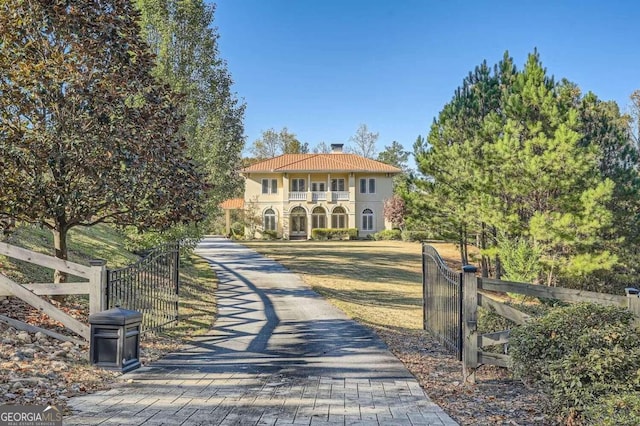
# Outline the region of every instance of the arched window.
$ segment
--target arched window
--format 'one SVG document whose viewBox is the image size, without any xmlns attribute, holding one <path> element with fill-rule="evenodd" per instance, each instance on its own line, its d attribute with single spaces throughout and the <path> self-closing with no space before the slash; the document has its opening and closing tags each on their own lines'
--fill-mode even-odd
<svg viewBox="0 0 640 426">
<path fill-rule="evenodd" d="M 272 231 L 276 231 L 276 215 L 274 210 L 272 209 L 267 209 L 264 213 L 263 226 L 264 224 L 264 230 Z"/>
<path fill-rule="evenodd" d="M 340 229 L 347 228 L 347 218 L 345 209 L 342 207 L 337 207 L 332 211 L 331 222 L 331 227 L 335 229 Z"/>
<path fill-rule="evenodd" d="M 315 207 L 312 212 L 312 229 L 317 228 L 326 228 L 326 211 L 321 207 Z"/>
<path fill-rule="evenodd" d="M 362 230 L 367 231 L 371 231 L 374 229 L 373 224 L 374 223 L 373 218 L 373 213 L 371 209 L 365 209 L 362 214 Z"/>
</svg>

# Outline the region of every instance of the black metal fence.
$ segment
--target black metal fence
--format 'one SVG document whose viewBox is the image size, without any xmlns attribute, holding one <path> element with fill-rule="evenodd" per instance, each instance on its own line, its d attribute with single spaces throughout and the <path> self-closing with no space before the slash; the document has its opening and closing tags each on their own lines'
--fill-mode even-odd
<svg viewBox="0 0 640 426">
<path fill-rule="evenodd" d="M 462 358 L 462 274 L 448 268 L 436 250 L 432 246 L 423 244 L 422 258 L 423 266 L 423 324 L 425 329 L 430 331 L 445 347 L 457 356 L 459 361 Z"/>
<path fill-rule="evenodd" d="M 118 306 L 127 309 L 135 310 L 143 313 L 142 331 L 157 330 L 167 325 L 178 321 L 179 268 L 180 246 L 177 242 L 162 245 L 149 252 L 146 256 L 137 262 L 124 268 L 107 271 L 106 301 L 108 309 Z"/>
</svg>

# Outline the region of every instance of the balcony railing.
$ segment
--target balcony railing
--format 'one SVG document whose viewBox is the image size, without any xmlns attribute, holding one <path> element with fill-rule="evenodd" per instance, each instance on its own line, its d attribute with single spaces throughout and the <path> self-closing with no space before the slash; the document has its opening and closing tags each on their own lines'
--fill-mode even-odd
<svg viewBox="0 0 640 426">
<path fill-rule="evenodd" d="M 349 199 L 349 192 L 347 191 L 334 191 L 333 190 L 332 195 L 333 200 L 342 201 L 348 201 Z"/>
<path fill-rule="evenodd" d="M 289 200 L 294 201 L 306 201 L 307 197 L 307 192 L 305 191 L 303 192 L 289 192 Z"/>
<path fill-rule="evenodd" d="M 289 201 L 304 201 L 308 200 L 308 194 L 311 194 L 311 202 L 325 201 L 329 199 L 329 200 L 333 202 L 340 201 L 349 201 L 349 191 L 332 191 L 328 192 L 324 191 L 303 192 L 297 191 L 290 191 L 289 194 Z"/>
<path fill-rule="evenodd" d="M 314 202 L 321 201 L 325 201 L 327 198 L 327 194 L 325 191 L 319 192 L 320 191 L 315 191 L 313 192 L 312 193 L 312 201 Z"/>
</svg>

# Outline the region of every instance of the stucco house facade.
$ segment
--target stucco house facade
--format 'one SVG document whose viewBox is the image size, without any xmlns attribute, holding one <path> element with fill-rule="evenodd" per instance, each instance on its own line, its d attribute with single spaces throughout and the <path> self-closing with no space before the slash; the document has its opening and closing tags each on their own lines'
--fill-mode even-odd
<svg viewBox="0 0 640 426">
<path fill-rule="evenodd" d="M 360 238 L 392 227 L 383 217 L 383 201 L 393 196 L 393 177 L 402 170 L 387 164 L 352 154 L 342 153 L 342 144 L 333 144 L 331 154 L 287 154 L 261 161 L 241 170 L 241 174 L 245 179 L 245 190 L 242 204 L 245 211 L 253 215 L 258 225 L 256 229 L 258 234 L 268 231 L 276 232 L 278 237 L 289 239 L 309 239 L 314 228 L 357 228 Z M 239 206 L 238 200 L 230 202 L 226 206 Z"/>
</svg>

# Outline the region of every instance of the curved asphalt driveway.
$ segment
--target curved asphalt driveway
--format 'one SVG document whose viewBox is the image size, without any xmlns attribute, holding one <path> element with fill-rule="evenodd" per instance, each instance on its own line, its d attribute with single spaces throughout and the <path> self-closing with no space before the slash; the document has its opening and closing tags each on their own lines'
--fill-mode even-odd
<svg viewBox="0 0 640 426">
<path fill-rule="evenodd" d="M 217 295 L 218 317 L 210 333 L 195 340 L 192 345 L 153 364 L 123 376 L 129 382 L 109 391 L 71 399 L 70 406 L 79 413 L 65 420 L 65 424 L 268 425 L 280 424 L 333 425 L 357 424 L 372 425 L 457 425 L 426 396 L 414 378 L 371 331 L 351 320 L 304 284 L 301 279 L 278 264 L 243 246 L 221 238 L 205 238 L 195 252 L 211 263 L 219 279 Z"/>
</svg>

